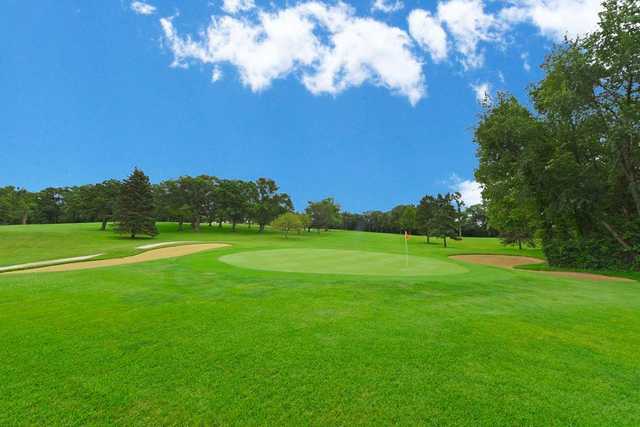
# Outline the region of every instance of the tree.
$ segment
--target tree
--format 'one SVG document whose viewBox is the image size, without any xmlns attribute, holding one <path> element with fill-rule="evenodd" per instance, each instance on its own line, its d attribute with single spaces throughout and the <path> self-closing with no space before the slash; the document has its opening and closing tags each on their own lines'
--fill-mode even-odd
<svg viewBox="0 0 640 427">
<path fill-rule="evenodd" d="M 221 215 L 221 210 L 219 200 L 219 186 L 220 180 L 216 177 L 210 177 L 209 190 L 206 194 L 204 207 L 204 211 L 206 219 L 208 223 L 209 227 L 211 227 L 213 222 Z"/>
<path fill-rule="evenodd" d="M 63 214 L 64 200 L 64 195 L 65 189 L 60 188 L 48 187 L 35 194 L 35 207 L 34 205 L 35 214 L 39 221 L 47 223 L 58 223 Z"/>
<path fill-rule="evenodd" d="M 416 225 L 416 218 L 417 210 L 415 206 L 411 205 L 405 205 L 402 210 L 402 212 L 399 218 L 399 223 L 401 231 L 405 231 L 412 234 L 415 229 Z"/>
<path fill-rule="evenodd" d="M 292 212 L 285 212 L 276 218 L 272 221 L 271 226 L 275 229 L 280 230 L 287 239 L 290 231 L 299 231 L 303 229 L 303 224 L 299 215 Z"/>
<path fill-rule="evenodd" d="M 236 231 L 236 224 L 245 221 L 251 213 L 252 205 L 253 207 L 257 196 L 256 185 L 252 182 L 247 182 L 239 180 L 221 180 L 218 190 L 219 200 L 221 212 L 232 224 L 232 230 Z"/>
<path fill-rule="evenodd" d="M 309 202 L 305 212 L 311 216 L 312 223 L 312 227 L 316 228 L 318 232 L 322 229 L 326 230 L 340 223 L 340 207 L 333 198 L 329 197 L 317 202 Z"/>
<path fill-rule="evenodd" d="M 544 135 L 538 124 L 531 115 L 514 97 L 503 94 L 499 94 L 495 103 L 485 113 L 475 131 L 475 138 L 478 148 L 479 166 L 475 174 L 477 179 L 483 186 L 482 196 L 486 204 L 490 225 L 498 230 L 505 244 L 517 243 L 521 247 L 523 242 L 533 244 L 533 237 L 538 225 L 536 218 L 536 197 L 529 191 L 531 184 L 540 174 L 535 172 L 540 166 L 535 152 L 537 141 L 544 141 Z"/>
<path fill-rule="evenodd" d="M 305 229 L 309 232 L 311 231 L 312 221 L 311 215 L 307 213 L 301 213 L 303 214 L 298 214 L 302 225 L 304 230 Z"/>
<path fill-rule="evenodd" d="M 201 175 L 196 177 L 184 176 L 180 177 L 177 181 L 177 190 L 180 195 L 176 198 L 181 204 L 179 211 L 182 215 L 186 216 L 190 219 L 191 228 L 195 231 L 199 231 L 202 216 L 207 213 L 207 206 L 212 200 L 212 196 L 216 190 L 216 178 L 205 175 Z"/>
<path fill-rule="evenodd" d="M 123 182 L 120 193 L 117 211 L 117 221 L 116 231 L 120 233 L 125 233 L 134 238 L 139 234 L 145 234 L 151 236 L 159 234 L 155 225 L 154 210 L 154 200 L 152 188 L 148 177 L 139 169 L 135 168 L 132 174 Z"/>
<path fill-rule="evenodd" d="M 444 195 L 438 194 L 434 200 L 433 206 L 432 229 L 434 235 L 443 239 L 443 244 L 446 249 L 447 245 L 447 238 L 459 240 L 457 229 L 457 213 L 452 203 L 454 197 L 450 194 L 446 194 Z"/>
<path fill-rule="evenodd" d="M 154 187 L 154 199 L 156 207 L 156 216 L 158 219 L 178 222 L 178 230 L 181 231 L 185 220 L 189 214 L 188 209 L 185 202 L 184 195 L 177 180 L 165 180 Z"/>
<path fill-rule="evenodd" d="M 94 218 L 101 222 L 101 230 L 105 231 L 108 221 L 113 218 L 118 200 L 121 185 L 120 181 L 113 179 L 109 180 L 106 180 L 91 187 L 89 198 L 89 210 Z"/>
<path fill-rule="evenodd" d="M 458 236 L 461 240 L 462 236 L 462 226 L 464 217 L 462 209 L 465 205 L 460 192 L 454 192 L 452 195 L 452 199 L 455 204 L 457 215 Z"/>
<path fill-rule="evenodd" d="M 464 211 L 463 226 L 463 236 L 482 237 L 492 237 L 496 235 L 496 231 L 489 226 L 486 208 L 483 204 L 478 204 L 467 207 Z"/>
<path fill-rule="evenodd" d="M 279 188 L 274 180 L 266 178 L 259 178 L 255 183 L 257 194 L 253 215 L 259 226 L 259 231 L 262 232 L 265 226 L 277 217 L 282 214 L 289 211 L 293 211 L 293 205 L 290 198 L 287 194 L 277 192 Z"/>
<path fill-rule="evenodd" d="M 35 195 L 29 192 L 25 189 L 21 189 L 11 186 L 0 188 L 0 224 L 26 224 L 35 206 Z"/>
<path fill-rule="evenodd" d="M 433 196 L 425 195 L 421 200 L 416 210 L 416 224 L 419 230 L 425 234 L 426 239 L 426 243 L 430 243 L 430 236 L 433 234 L 435 226 L 434 221 L 435 206 L 436 200 Z"/>
</svg>

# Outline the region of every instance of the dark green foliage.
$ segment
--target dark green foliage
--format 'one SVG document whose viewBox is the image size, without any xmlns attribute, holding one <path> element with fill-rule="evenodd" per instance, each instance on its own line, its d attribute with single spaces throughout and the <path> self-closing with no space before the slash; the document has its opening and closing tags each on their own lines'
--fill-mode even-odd
<svg viewBox="0 0 640 427">
<path fill-rule="evenodd" d="M 567 42 L 549 55 L 542 67 L 546 74 L 544 79 L 532 88 L 531 95 L 537 114 L 533 116 L 512 97 L 500 96 L 496 104 L 487 111 L 476 130 L 480 163 L 475 177 L 486 187 L 483 196 L 487 204 L 490 224 L 499 230 L 507 242 L 531 242 L 536 230 L 540 231 L 545 251 L 552 265 L 587 268 L 637 269 L 640 262 L 640 233 L 637 224 L 640 218 L 640 59 L 640 3 L 632 0 L 606 0 L 601 15 L 600 29 L 587 37 Z"/>
<path fill-rule="evenodd" d="M 154 236 L 158 234 L 155 224 L 155 212 L 153 192 L 149 179 L 141 170 L 135 168 L 132 174 L 122 183 L 117 211 L 117 220 L 116 231 L 120 233 L 127 234 L 134 238 L 138 235 L 142 234 L 150 236 Z"/>
<path fill-rule="evenodd" d="M 315 228 L 319 231 L 322 229 L 327 230 L 340 224 L 340 205 L 337 204 L 333 198 L 326 198 L 317 202 L 308 202 L 308 205 L 305 211 L 311 218 L 311 227 Z"/>
<path fill-rule="evenodd" d="M 432 216 L 431 222 L 432 228 L 431 233 L 435 236 L 442 238 L 444 247 L 447 248 L 447 238 L 456 240 L 460 239 L 458 232 L 458 213 L 453 205 L 454 200 L 454 196 L 450 193 L 443 195 L 439 194 L 433 199 Z"/>
<path fill-rule="evenodd" d="M 33 213 L 33 209 L 35 205 L 35 195 L 24 189 L 21 189 L 11 186 L 0 188 L 0 224 L 26 224 Z"/>
<path fill-rule="evenodd" d="M 416 217 L 416 221 L 419 231 L 425 235 L 427 244 L 428 242 L 429 244 L 430 238 L 433 234 L 435 226 L 434 221 L 435 206 L 436 200 L 432 195 L 425 195 L 421 200 L 417 208 Z"/>
<path fill-rule="evenodd" d="M 265 226 L 283 213 L 293 211 L 293 204 L 289 196 L 284 193 L 278 193 L 279 188 L 274 180 L 266 178 L 259 178 L 255 183 L 257 194 L 253 211 L 253 217 L 259 226 L 259 230 L 263 231 Z"/>
<path fill-rule="evenodd" d="M 220 211 L 224 218 L 230 221 L 234 232 L 237 224 L 245 221 L 250 218 L 258 196 L 256 185 L 252 182 L 248 182 L 240 180 L 221 180 L 218 190 L 218 202 L 220 207 Z"/>
<path fill-rule="evenodd" d="M 486 208 L 483 204 L 478 204 L 467 207 L 463 212 L 462 227 L 462 232 L 463 236 L 478 237 L 494 237 L 498 235 L 497 231 L 489 226 Z"/>
</svg>

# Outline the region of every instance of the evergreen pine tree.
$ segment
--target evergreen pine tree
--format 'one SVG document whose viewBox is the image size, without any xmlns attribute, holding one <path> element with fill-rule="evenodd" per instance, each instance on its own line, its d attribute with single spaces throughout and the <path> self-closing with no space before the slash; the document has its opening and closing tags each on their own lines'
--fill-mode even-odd
<svg viewBox="0 0 640 427">
<path fill-rule="evenodd" d="M 117 213 L 117 222 L 116 231 L 120 233 L 125 233 L 130 234 L 131 238 L 135 238 L 137 234 L 145 234 L 151 236 L 159 234 L 155 225 L 154 210 L 154 204 L 152 188 L 148 177 L 140 170 L 135 168 L 133 172 L 123 183 L 121 189 Z"/>
</svg>

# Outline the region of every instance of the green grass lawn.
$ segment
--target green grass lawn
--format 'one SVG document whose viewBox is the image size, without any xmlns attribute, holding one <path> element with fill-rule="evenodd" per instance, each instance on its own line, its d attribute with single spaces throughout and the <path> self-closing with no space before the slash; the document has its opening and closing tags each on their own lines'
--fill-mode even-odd
<svg viewBox="0 0 640 427">
<path fill-rule="evenodd" d="M 426 265 L 452 266 L 456 274 L 375 275 L 375 265 L 368 272 L 340 251 L 346 265 L 356 269 L 358 274 L 326 274 L 339 257 L 330 258 L 315 271 L 291 272 L 260 270 L 256 264 L 267 251 L 284 251 L 304 258 L 301 253 L 328 249 L 389 254 L 403 259 L 404 242 L 401 236 L 351 232 L 307 233 L 287 239 L 275 234 L 241 228 L 237 233 L 205 227 L 201 233 L 177 232 L 175 224 L 161 224 L 158 241 L 193 240 L 231 242 L 232 247 L 179 258 L 126 266 L 83 271 L 0 276 L 0 425 L 46 425 L 275 424 L 351 425 L 355 424 L 512 425 L 640 425 L 640 283 L 578 281 L 540 275 L 532 272 L 462 264 L 445 257 L 460 253 L 499 253 L 541 256 L 540 251 L 500 247 L 495 239 L 465 239 L 445 249 L 416 237 L 410 240 L 410 253 Z M 130 254 L 146 240 L 131 241 L 97 230 L 96 224 L 0 227 L 0 265 L 104 252 L 107 257 Z M 291 265 L 274 257 L 270 266 Z"/>
</svg>

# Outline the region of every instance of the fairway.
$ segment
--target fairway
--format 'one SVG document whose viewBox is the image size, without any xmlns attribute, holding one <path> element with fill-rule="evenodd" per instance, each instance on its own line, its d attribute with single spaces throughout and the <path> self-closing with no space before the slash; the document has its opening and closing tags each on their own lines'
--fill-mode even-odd
<svg viewBox="0 0 640 427">
<path fill-rule="evenodd" d="M 470 425 L 640 425 L 638 357 L 640 350 L 640 283 L 596 282 L 452 261 L 450 255 L 474 253 L 539 256 L 539 249 L 520 250 L 501 246 L 497 239 L 467 238 L 444 247 L 436 238 L 430 245 L 419 239 L 409 239 L 409 267 L 405 267 L 404 240 L 400 235 L 335 231 L 294 235 L 287 239 L 267 229 L 261 233 L 246 227 L 204 227 L 200 232 L 178 231 L 176 224 L 162 222 L 158 239 L 124 239 L 99 231 L 99 224 L 0 226 L 0 258 L 5 262 L 28 262 L 98 253 L 113 260 L 137 254 L 140 244 L 172 245 L 177 242 L 226 243 L 215 250 L 133 264 L 55 273 L 0 274 L 0 425 Z"/>
<path fill-rule="evenodd" d="M 431 258 L 375 252 L 344 250 L 320 249 L 280 249 L 243 252 L 221 257 L 221 261 L 238 267 L 254 269 L 287 272 L 329 274 L 400 276 L 445 275 L 467 273 L 467 269 L 454 263 Z"/>
</svg>

